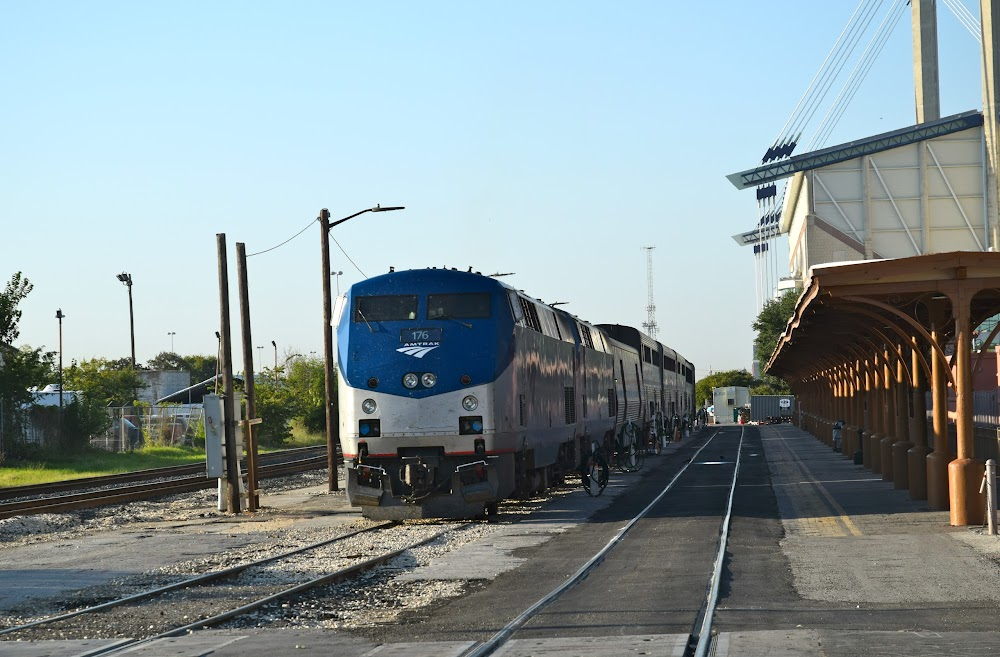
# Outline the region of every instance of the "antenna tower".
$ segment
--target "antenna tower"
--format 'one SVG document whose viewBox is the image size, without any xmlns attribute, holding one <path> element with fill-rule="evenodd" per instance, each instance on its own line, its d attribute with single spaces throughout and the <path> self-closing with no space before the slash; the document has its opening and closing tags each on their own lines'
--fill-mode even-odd
<svg viewBox="0 0 1000 657">
<path fill-rule="evenodd" d="M 655 308 L 653 286 L 653 271 L 652 252 L 655 246 L 640 247 L 646 251 L 647 255 L 647 275 L 648 303 L 646 308 L 647 314 L 647 321 L 642 324 L 648 335 L 655 339 L 657 336 L 658 329 L 655 317 Z"/>
</svg>

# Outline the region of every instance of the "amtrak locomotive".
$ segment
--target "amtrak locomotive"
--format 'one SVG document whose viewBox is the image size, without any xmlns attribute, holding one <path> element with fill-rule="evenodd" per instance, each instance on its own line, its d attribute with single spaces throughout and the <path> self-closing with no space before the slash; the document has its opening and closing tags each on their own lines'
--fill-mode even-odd
<svg viewBox="0 0 1000 657">
<path fill-rule="evenodd" d="M 447 269 L 423 269 L 388 273 L 353 285 L 338 305 L 338 343 L 340 438 L 347 475 L 347 498 L 371 518 L 472 517 L 494 512 L 499 499 L 544 490 L 579 469 L 581 457 L 594 444 L 612 440 L 627 424 L 650 432 L 662 418 L 694 411 L 694 366 L 673 351 L 629 326 L 590 324 L 484 275 Z"/>
</svg>

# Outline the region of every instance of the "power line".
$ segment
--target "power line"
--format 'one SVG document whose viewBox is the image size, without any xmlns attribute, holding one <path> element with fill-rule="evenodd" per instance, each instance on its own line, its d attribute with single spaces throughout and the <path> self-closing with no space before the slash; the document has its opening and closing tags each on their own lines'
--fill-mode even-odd
<svg viewBox="0 0 1000 657">
<path fill-rule="evenodd" d="M 273 247 L 257 252 L 249 254 L 245 257 L 250 257 L 258 255 L 272 251 L 283 246 L 293 240 L 300 235 L 306 231 L 312 224 L 316 220 L 312 220 L 300 231 L 294 235 L 283 242 Z"/>
<path fill-rule="evenodd" d="M 354 262 L 339 243 L 332 235 L 330 237 L 338 247 L 344 255 L 365 279 L 369 278 Z"/>
</svg>

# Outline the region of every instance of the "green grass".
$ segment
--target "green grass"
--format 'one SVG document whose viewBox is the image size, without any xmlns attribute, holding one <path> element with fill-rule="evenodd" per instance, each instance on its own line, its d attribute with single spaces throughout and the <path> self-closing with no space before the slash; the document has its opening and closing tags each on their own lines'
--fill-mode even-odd
<svg viewBox="0 0 1000 657">
<path fill-rule="evenodd" d="M 285 448 L 291 448 L 315 446 L 326 445 L 326 438 L 325 434 L 317 434 L 309 433 L 302 425 L 301 420 L 293 420 L 291 424 L 292 428 L 292 437 L 282 446 Z"/>
<path fill-rule="evenodd" d="M 9 460 L 0 467 L 0 487 L 31 485 L 71 479 L 105 475 L 161 467 L 180 465 L 205 461 L 204 450 L 182 447 L 157 447 L 153 446 L 133 452 L 113 453 L 100 450 L 89 450 L 75 454 L 57 454 L 41 453 L 27 460 Z"/>
<path fill-rule="evenodd" d="M 205 461 L 204 449 L 183 447 L 149 446 L 135 452 L 113 453 L 95 449 L 76 454 L 42 453 L 25 460 L 9 460 L 0 467 L 0 488 L 44 483 L 178 465 Z M 299 420 L 292 422 L 292 437 L 279 449 L 326 445 L 326 437 L 322 434 L 311 434 L 303 428 Z M 275 452 L 275 448 L 260 447 L 259 452 Z"/>
</svg>

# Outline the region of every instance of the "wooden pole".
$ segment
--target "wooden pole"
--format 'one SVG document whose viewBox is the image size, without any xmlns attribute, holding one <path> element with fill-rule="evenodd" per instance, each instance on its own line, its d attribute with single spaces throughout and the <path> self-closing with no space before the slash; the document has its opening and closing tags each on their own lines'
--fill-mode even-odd
<svg viewBox="0 0 1000 657">
<path fill-rule="evenodd" d="M 247 504 L 248 511 L 255 511 L 260 507 L 257 488 L 257 466 L 258 454 L 254 426 L 251 421 L 256 419 L 255 390 L 255 380 L 253 374 L 253 365 L 251 331 L 245 244 L 237 242 L 236 246 L 238 261 L 238 272 L 242 333 L 242 339 L 246 403 L 246 421 L 244 435 L 246 440 L 248 493 Z"/>
<path fill-rule="evenodd" d="M 228 510 L 233 513 L 239 513 L 241 508 L 239 485 L 239 455 L 236 448 L 234 388 L 233 383 L 228 271 L 225 234 L 217 234 L 218 266 L 220 293 L 220 318 L 223 384 L 225 425 L 224 429 L 226 452 Z"/>
<path fill-rule="evenodd" d="M 320 213 L 322 269 L 324 362 L 326 421 L 326 432 L 328 452 L 328 481 L 329 491 L 339 491 L 337 448 L 339 441 L 339 420 L 336 405 L 336 401 L 333 397 L 334 378 L 333 365 L 332 306 L 331 297 L 329 239 L 330 224 L 329 220 L 330 214 L 328 209 L 323 208 Z"/>
</svg>

